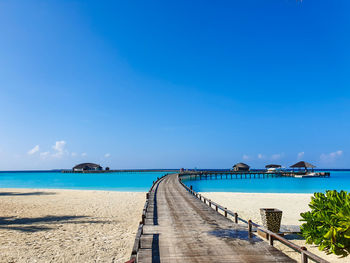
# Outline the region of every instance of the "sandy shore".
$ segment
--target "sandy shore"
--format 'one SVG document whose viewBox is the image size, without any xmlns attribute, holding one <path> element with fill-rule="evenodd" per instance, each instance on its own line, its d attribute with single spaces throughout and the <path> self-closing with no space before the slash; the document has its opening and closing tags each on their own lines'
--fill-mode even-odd
<svg viewBox="0 0 350 263">
<path fill-rule="evenodd" d="M 78 190 L 48 190 L 26 189 L 0 189 L 0 249 L 1 253 L 0 262 L 124 262 L 129 258 L 145 199 L 145 193 Z M 311 194 L 284 194 L 218 193 L 201 193 L 205 196 L 237 213 L 244 219 L 251 219 L 255 222 L 261 224 L 259 208 L 265 207 L 280 208 L 283 212 L 282 225 L 300 225 L 300 213 L 308 210 Z M 313 246 L 306 245 L 309 250 L 331 262 L 348 262 L 349 258 L 342 259 L 332 255 L 327 255 Z M 276 242 L 276 246 L 293 258 L 300 261 L 300 254 Z M 304 241 L 295 236 L 286 236 L 293 242 L 299 245 L 305 245 Z"/>
<path fill-rule="evenodd" d="M 299 221 L 301 212 L 309 211 L 308 205 L 311 199 L 312 194 L 296 194 L 254 193 L 237 193 L 210 192 L 206 193 L 200 193 L 204 196 L 226 207 L 234 212 L 237 212 L 240 217 L 247 220 L 250 219 L 262 225 L 259 208 L 277 208 L 283 211 L 282 221 L 282 225 L 297 225 L 299 226 L 303 223 Z M 303 239 L 295 235 L 290 235 L 285 237 L 299 246 L 306 246 L 309 251 L 333 263 L 341 263 L 350 261 L 350 256 L 345 258 L 340 258 L 334 255 L 326 255 L 326 253 L 318 250 L 318 248 L 312 245 L 306 245 Z M 276 246 L 292 258 L 296 259 L 300 263 L 300 254 L 277 242 L 275 242 Z"/>
<path fill-rule="evenodd" d="M 125 262 L 130 255 L 145 199 L 145 193 L 101 191 L 59 190 L 13 189 L 0 189 L 0 249 L 1 253 L 0 262 Z"/>
</svg>

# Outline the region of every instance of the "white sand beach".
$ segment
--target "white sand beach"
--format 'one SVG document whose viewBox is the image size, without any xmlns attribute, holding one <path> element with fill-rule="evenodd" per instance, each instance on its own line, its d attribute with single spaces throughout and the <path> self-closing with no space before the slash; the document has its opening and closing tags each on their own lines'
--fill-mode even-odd
<svg viewBox="0 0 350 263">
<path fill-rule="evenodd" d="M 238 193 L 216 192 L 203 192 L 202 195 L 220 204 L 234 212 L 237 212 L 240 217 L 247 220 L 250 219 L 258 224 L 262 224 L 260 214 L 260 208 L 277 208 L 283 211 L 282 221 L 282 225 L 301 225 L 300 218 L 300 213 L 309 210 L 308 205 L 311 199 L 311 194 L 260 193 Z M 350 261 L 350 257 L 342 258 L 332 254 L 328 256 L 324 251 L 319 251 L 317 247 L 313 245 L 308 245 L 296 235 L 286 236 L 286 238 L 300 246 L 304 246 L 313 253 L 333 263 L 343 263 Z M 275 246 L 282 250 L 282 251 L 300 262 L 300 254 L 276 241 Z"/>
<path fill-rule="evenodd" d="M 81 190 L 4 189 L 0 189 L 0 248 L 2 252 L 0 262 L 124 262 L 129 259 L 141 213 L 145 200 L 145 193 Z M 251 219 L 255 222 L 261 224 L 259 208 L 266 207 L 280 208 L 283 212 L 282 225 L 300 225 L 299 218 L 300 212 L 307 211 L 311 195 L 307 194 L 216 193 L 201 193 L 205 196 L 237 213 L 244 219 Z M 305 245 L 309 250 L 332 262 L 348 262 L 349 259 L 340 259 L 333 255 L 327 255 L 313 246 Z M 280 245 L 276 241 L 276 246 L 293 258 L 300 260 L 299 254 L 284 246 Z M 299 245 L 304 245 L 304 241 L 293 237 L 288 238 Z"/>
<path fill-rule="evenodd" d="M 1 253 L 0 262 L 124 262 L 129 259 L 145 199 L 145 193 L 131 192 L 125 192 L 78 190 L 52 190 L 30 189 L 0 189 L 0 249 Z"/>
</svg>

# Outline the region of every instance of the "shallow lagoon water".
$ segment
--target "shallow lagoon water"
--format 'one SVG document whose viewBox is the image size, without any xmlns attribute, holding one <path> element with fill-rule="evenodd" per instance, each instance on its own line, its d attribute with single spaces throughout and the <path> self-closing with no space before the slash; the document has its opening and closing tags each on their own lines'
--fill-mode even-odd
<svg viewBox="0 0 350 263">
<path fill-rule="evenodd" d="M 327 190 L 343 190 L 350 191 L 350 171 L 330 171 L 331 175 L 329 178 L 301 178 L 279 177 L 272 177 L 256 179 L 226 179 L 224 175 L 222 179 L 184 180 L 183 182 L 188 186 L 192 185 L 194 190 L 200 192 L 235 192 L 258 193 L 305 193 L 324 192 Z"/>
<path fill-rule="evenodd" d="M 132 191 L 143 192 L 148 191 L 152 184 L 157 178 L 168 173 L 164 172 L 129 172 L 107 173 L 85 173 L 87 174 L 75 173 L 47 172 L 0 172 L 0 188 L 22 188 L 75 189 L 98 190 L 125 191 Z M 323 192 L 327 190 L 343 190 L 350 191 L 350 171 L 331 171 L 331 176 L 328 178 L 304 178 L 270 177 L 262 179 L 230 179 L 184 180 L 187 185 L 192 185 L 195 190 L 201 192 L 235 192 L 268 193 L 306 193 Z"/>
<path fill-rule="evenodd" d="M 50 172 L 0 172 L 0 188 L 20 188 L 65 189 L 105 190 L 118 191 L 130 191 L 145 192 L 149 190 L 153 182 L 159 177 L 163 176 L 166 172 L 128 172 L 106 173 L 72 173 Z"/>
</svg>

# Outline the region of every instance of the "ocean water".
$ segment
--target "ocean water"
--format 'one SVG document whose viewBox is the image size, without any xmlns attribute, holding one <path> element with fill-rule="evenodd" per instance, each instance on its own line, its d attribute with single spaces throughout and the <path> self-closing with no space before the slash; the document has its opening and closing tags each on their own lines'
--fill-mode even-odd
<svg viewBox="0 0 350 263">
<path fill-rule="evenodd" d="M 38 188 L 61 189 L 109 190 L 114 191 L 130 191 L 145 192 L 149 190 L 152 185 L 152 182 L 166 173 L 164 172 L 141 172 L 137 173 L 133 172 L 103 173 L 88 173 L 84 174 L 80 173 L 43 172 L 42 172 L 0 172 L 0 188 Z"/>
<path fill-rule="evenodd" d="M 97 174 L 89 173 L 85 174 L 75 173 L 47 172 L 0 172 L 0 188 L 37 188 L 60 189 L 78 189 L 101 190 L 124 191 L 134 191 L 143 192 L 148 191 L 151 186 L 153 181 L 167 173 L 164 172 L 156 172 L 96 173 Z M 268 193 L 306 193 L 323 192 L 327 190 L 343 190 L 350 191 L 350 171 L 330 171 L 331 175 L 329 178 L 298 178 L 280 177 L 274 178 L 270 177 L 262 179 L 219 179 L 197 180 L 183 180 L 188 186 L 192 185 L 195 190 L 201 192 L 235 192 Z"/>
<path fill-rule="evenodd" d="M 350 171 L 330 171 L 331 175 L 329 178 L 306 178 L 272 177 L 257 179 L 224 179 L 182 180 L 188 186 L 192 185 L 194 190 L 198 192 L 235 192 L 258 193 L 305 193 L 324 192 L 327 190 L 343 190 L 350 191 Z"/>
</svg>

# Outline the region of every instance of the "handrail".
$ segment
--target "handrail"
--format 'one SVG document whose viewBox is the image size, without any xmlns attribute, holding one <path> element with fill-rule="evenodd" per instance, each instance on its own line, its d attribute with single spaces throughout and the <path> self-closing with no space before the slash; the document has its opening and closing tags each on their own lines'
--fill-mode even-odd
<svg viewBox="0 0 350 263">
<path fill-rule="evenodd" d="M 219 210 L 223 211 L 226 218 L 229 215 L 233 216 L 236 224 L 238 221 L 242 221 L 248 225 L 248 234 L 250 235 L 252 232 L 252 226 L 256 227 L 259 230 L 266 233 L 268 236 L 269 244 L 273 246 L 273 241 L 276 240 L 300 253 L 301 253 L 301 263 L 307 263 L 309 259 L 319 263 L 330 263 L 330 262 L 308 251 L 306 247 L 301 247 L 293 243 L 279 235 L 255 223 L 250 220 L 247 221 L 239 217 L 238 218 L 238 213 L 235 213 L 222 206 L 198 193 L 193 190 L 192 187 L 189 187 L 182 182 L 181 176 L 182 175 L 178 174 L 178 179 L 180 184 L 188 191 L 194 196 L 202 201 L 206 204 L 210 207 L 215 206 L 213 207 L 219 214 Z"/>
<path fill-rule="evenodd" d="M 182 176 L 180 177 L 191 176 L 197 176 L 226 175 L 246 175 L 244 176 L 251 175 L 255 175 L 286 176 L 288 177 L 293 176 L 299 174 L 299 172 L 297 171 L 282 171 L 268 172 L 265 170 L 256 170 L 252 171 L 191 171 L 181 172 L 178 174 Z M 330 172 L 316 172 L 319 178 L 320 177 L 328 177 L 330 176 Z"/>
<path fill-rule="evenodd" d="M 143 233 L 143 228 L 145 224 L 147 209 L 148 211 L 149 202 L 149 198 L 152 191 L 156 184 L 163 180 L 165 176 L 169 175 L 170 174 L 166 174 L 160 177 L 159 178 L 158 176 L 156 181 L 153 181 L 153 183 L 150 189 L 146 194 L 146 199 L 145 204 L 142 211 L 141 220 L 136 234 L 134 243 L 133 248 L 131 254 L 130 260 L 124 263 L 137 263 L 137 254 L 141 244 L 141 236 Z"/>
<path fill-rule="evenodd" d="M 311 252 L 307 251 L 308 250 L 304 247 L 301 247 L 293 243 L 281 236 L 255 223 L 250 220 L 249 219 L 248 224 L 253 226 L 269 235 L 269 239 L 270 243 L 273 243 L 273 240 L 277 240 L 284 244 L 285 245 L 301 253 L 306 255 L 311 259 L 317 262 L 324 263 L 329 263 L 328 261 L 323 259 L 316 255 Z M 249 227 L 250 231 L 251 233 L 251 227 Z"/>
</svg>

